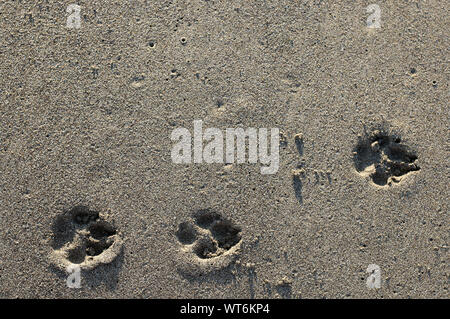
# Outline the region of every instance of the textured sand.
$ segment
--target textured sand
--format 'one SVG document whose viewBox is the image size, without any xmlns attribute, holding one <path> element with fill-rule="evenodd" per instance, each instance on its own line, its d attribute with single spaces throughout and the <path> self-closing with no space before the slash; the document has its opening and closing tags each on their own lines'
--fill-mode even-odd
<svg viewBox="0 0 450 319">
<path fill-rule="evenodd" d="M 5 1 L 0 2 L 0 297 L 76 298 L 208 298 L 213 297 L 254 298 L 448 298 L 449 267 L 448 180 L 449 175 L 448 92 L 449 68 L 448 9 L 444 1 L 377 1 L 382 10 L 382 28 L 369 30 L 366 25 L 368 1 L 205 1 L 78 1 L 82 15 L 81 29 L 66 28 L 67 6 L 76 1 Z M 192 131 L 193 120 L 203 120 L 204 127 L 229 128 L 237 127 L 280 128 L 285 139 L 280 150 L 280 168 L 276 175 L 260 175 L 260 164 L 179 165 L 172 163 L 170 134 L 174 128 L 185 127 Z M 114 226 L 124 248 L 113 261 L 82 273 L 82 289 L 68 289 L 65 274 L 52 264 L 56 219 L 77 205 L 85 205 Z M 353 153 L 360 137 L 380 127 L 401 137 L 403 143 L 414 150 L 420 170 L 409 173 L 399 182 L 381 187 L 356 169 Z M 176 235 L 180 223 L 196 224 L 192 214 L 207 208 L 241 228 L 239 242 L 216 258 L 199 259 Z M 366 285 L 368 264 L 381 266 L 382 288 L 370 291 Z M 198 230 L 207 239 L 209 229 Z M 295 135 L 301 133 L 303 138 L 296 144 Z"/>
</svg>

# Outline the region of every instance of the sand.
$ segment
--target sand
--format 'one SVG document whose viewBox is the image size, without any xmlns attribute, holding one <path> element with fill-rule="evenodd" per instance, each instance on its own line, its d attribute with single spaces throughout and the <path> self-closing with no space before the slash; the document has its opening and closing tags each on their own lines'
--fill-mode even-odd
<svg viewBox="0 0 450 319">
<path fill-rule="evenodd" d="M 381 9 L 381 28 L 367 28 L 367 1 L 118 1 L 80 0 L 80 28 L 67 28 L 67 7 L 76 1 L 1 1 L 0 5 L 0 298 L 448 298 L 449 263 L 448 184 L 449 171 L 448 98 L 448 9 L 443 1 L 376 1 Z M 251 163 L 175 164 L 171 158 L 173 129 L 182 128 L 193 131 L 193 121 L 202 119 L 204 128 L 276 128 L 280 130 L 279 169 L 275 174 L 261 174 L 261 165 Z M 65 268 L 72 263 L 81 266 L 80 289 L 67 287 Z M 367 288 L 368 266 L 379 266 L 380 288 Z"/>
</svg>

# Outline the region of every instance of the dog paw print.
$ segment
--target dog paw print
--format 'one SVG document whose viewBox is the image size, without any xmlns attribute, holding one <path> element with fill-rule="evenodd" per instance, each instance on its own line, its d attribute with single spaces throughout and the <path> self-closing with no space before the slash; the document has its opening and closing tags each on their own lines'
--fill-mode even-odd
<svg viewBox="0 0 450 319">
<path fill-rule="evenodd" d="M 219 214 L 208 209 L 209 210 L 200 210 L 193 214 L 193 222 L 184 222 L 180 224 L 176 233 L 178 240 L 183 246 L 186 251 L 202 260 L 211 259 L 225 255 L 235 251 L 241 241 L 241 228 L 235 225 L 230 221 L 224 218 Z"/>
<path fill-rule="evenodd" d="M 99 213 L 83 206 L 77 206 L 58 217 L 53 226 L 53 251 L 51 257 L 52 262 L 61 269 L 66 270 L 69 265 L 77 264 L 81 269 L 90 270 L 102 264 L 107 264 L 112 262 L 120 253 L 122 249 L 122 241 L 115 227 L 101 217 Z"/>
<path fill-rule="evenodd" d="M 388 134 L 384 132 L 376 131 L 371 135 L 361 139 L 357 145 L 354 154 L 354 159 L 356 170 L 363 176 L 369 176 L 375 184 L 380 186 L 391 185 L 394 183 L 398 183 L 407 175 L 412 172 L 420 170 L 416 162 L 418 158 L 416 154 L 407 146 L 401 143 L 401 138 L 397 136 Z"/>
</svg>

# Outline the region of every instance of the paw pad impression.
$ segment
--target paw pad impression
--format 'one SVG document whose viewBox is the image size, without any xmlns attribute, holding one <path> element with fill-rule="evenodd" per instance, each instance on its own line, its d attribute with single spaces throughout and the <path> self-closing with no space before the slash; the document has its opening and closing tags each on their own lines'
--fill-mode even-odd
<svg viewBox="0 0 450 319">
<path fill-rule="evenodd" d="M 107 264 L 112 262 L 120 253 L 122 249 L 122 241 L 117 232 L 116 228 L 100 216 L 98 212 L 91 210 L 84 206 L 77 206 L 62 215 L 58 216 L 53 226 L 53 251 L 51 255 L 51 260 L 59 269 L 66 270 L 69 265 L 77 264 L 82 270 L 90 270 L 102 264 Z"/>
<path fill-rule="evenodd" d="M 199 210 L 193 214 L 194 223 L 190 222 L 184 222 L 179 225 L 176 235 L 180 243 L 191 253 L 202 259 L 210 259 L 221 256 L 233 251 L 237 247 L 241 240 L 241 228 L 235 225 L 230 221 L 224 218 L 219 214 L 208 209 L 206 210 Z"/>
<path fill-rule="evenodd" d="M 390 185 L 393 183 L 398 183 L 409 173 L 420 169 L 416 162 L 418 158 L 416 154 L 407 146 L 401 143 L 401 138 L 394 135 L 389 135 L 385 132 L 375 131 L 372 135 L 361 139 L 357 145 L 354 154 L 354 159 L 356 170 L 363 176 L 369 176 L 375 184 L 381 186 Z"/>
</svg>

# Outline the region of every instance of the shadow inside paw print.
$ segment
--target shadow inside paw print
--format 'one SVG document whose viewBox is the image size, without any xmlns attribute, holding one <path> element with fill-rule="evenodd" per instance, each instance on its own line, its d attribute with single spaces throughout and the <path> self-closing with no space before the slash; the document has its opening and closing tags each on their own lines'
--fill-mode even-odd
<svg viewBox="0 0 450 319">
<path fill-rule="evenodd" d="M 189 249 L 200 259 L 208 259 L 220 256 L 226 253 L 241 241 L 241 228 L 236 226 L 230 221 L 224 218 L 219 214 L 210 210 L 199 210 L 193 214 L 194 223 L 188 222 L 184 222 L 179 225 L 176 235 L 180 243 L 184 245 L 190 245 Z"/>
<path fill-rule="evenodd" d="M 65 270 L 70 264 L 78 264 L 83 270 L 89 270 L 94 268 L 101 264 L 106 264 L 110 263 L 120 254 L 122 247 L 122 241 L 117 232 L 116 228 L 101 218 L 98 212 L 91 210 L 84 206 L 76 206 L 69 211 L 57 217 L 53 227 L 53 252 L 51 257 L 54 264 L 59 268 Z"/>
<path fill-rule="evenodd" d="M 370 136 L 361 139 L 357 145 L 354 154 L 354 161 L 356 169 L 361 175 L 370 177 L 374 183 L 380 186 L 391 185 L 393 182 L 398 183 L 406 175 L 411 172 L 420 170 L 420 168 L 415 162 L 418 158 L 416 154 L 405 145 L 401 143 L 401 138 L 394 135 L 389 135 L 384 132 L 377 131 Z"/>
</svg>

